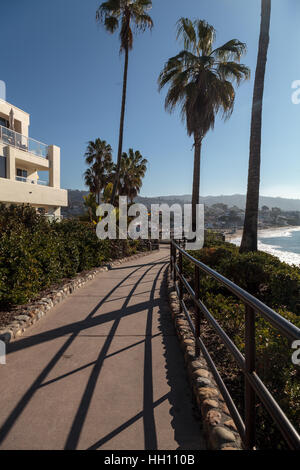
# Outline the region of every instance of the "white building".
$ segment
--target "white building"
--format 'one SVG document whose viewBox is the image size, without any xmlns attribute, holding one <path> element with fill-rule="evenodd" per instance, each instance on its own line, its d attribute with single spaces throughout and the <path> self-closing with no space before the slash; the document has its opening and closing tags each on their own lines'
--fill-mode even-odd
<svg viewBox="0 0 300 470">
<path fill-rule="evenodd" d="M 60 188 L 60 148 L 53 145 L 48 146 L 29 137 L 30 115 L 0 98 L 0 202 L 7 204 L 29 204 L 38 209 L 43 209 L 48 216 L 60 217 L 61 207 L 66 207 L 68 203 L 67 191 Z"/>
</svg>

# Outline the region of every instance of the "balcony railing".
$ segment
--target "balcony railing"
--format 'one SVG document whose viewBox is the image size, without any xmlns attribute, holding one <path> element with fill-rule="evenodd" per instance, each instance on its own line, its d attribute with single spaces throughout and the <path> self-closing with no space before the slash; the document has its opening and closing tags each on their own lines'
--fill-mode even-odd
<svg viewBox="0 0 300 470">
<path fill-rule="evenodd" d="M 0 126 L 0 140 L 6 144 L 13 146 L 19 149 L 33 154 L 40 157 L 47 158 L 48 156 L 48 147 L 47 145 L 18 133 L 6 127 Z"/>
<path fill-rule="evenodd" d="M 35 184 L 45 186 L 49 186 L 48 182 L 43 180 L 39 180 L 33 179 L 17 176 L 15 177 L 16 181 L 27 183 Z"/>
</svg>

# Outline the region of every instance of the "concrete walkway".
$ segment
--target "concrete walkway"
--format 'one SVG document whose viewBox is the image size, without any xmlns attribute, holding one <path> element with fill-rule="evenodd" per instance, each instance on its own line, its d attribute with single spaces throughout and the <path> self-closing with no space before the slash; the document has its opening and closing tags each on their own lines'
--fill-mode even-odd
<svg viewBox="0 0 300 470">
<path fill-rule="evenodd" d="M 0 449 L 101 449 L 105 450 L 204 449 L 199 423 L 193 415 L 190 390 L 185 375 L 182 355 L 170 318 L 166 295 L 165 273 L 169 251 L 163 247 L 160 251 L 134 261 L 128 262 L 98 276 L 63 302 L 52 309 L 45 318 L 32 327 L 21 339 L 10 344 L 8 348 L 7 365 L 0 367 Z"/>
</svg>

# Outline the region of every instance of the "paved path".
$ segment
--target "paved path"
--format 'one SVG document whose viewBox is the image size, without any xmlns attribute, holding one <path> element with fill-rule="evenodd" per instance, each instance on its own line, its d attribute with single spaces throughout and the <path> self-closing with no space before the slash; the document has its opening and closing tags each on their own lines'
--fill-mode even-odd
<svg viewBox="0 0 300 470">
<path fill-rule="evenodd" d="M 174 331 L 167 305 L 165 275 L 169 251 L 163 247 L 160 251 L 134 261 L 128 262 L 98 276 L 54 308 L 48 315 L 29 330 L 25 336 L 9 345 L 7 366 L 0 366 L 0 449 L 101 449 L 105 450 L 178 449 L 204 449 L 199 423 L 193 415 L 190 392 L 185 376 L 182 356 Z"/>
</svg>

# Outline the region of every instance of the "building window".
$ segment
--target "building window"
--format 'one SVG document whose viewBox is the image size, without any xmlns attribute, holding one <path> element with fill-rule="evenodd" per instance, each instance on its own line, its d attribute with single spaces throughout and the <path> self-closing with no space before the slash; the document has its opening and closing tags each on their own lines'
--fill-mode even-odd
<svg viewBox="0 0 300 470">
<path fill-rule="evenodd" d="M 28 174 L 27 170 L 19 169 L 17 167 L 16 174 L 16 180 L 19 181 L 26 182 L 28 175 Z"/>
<path fill-rule="evenodd" d="M 0 118 L 0 126 L 2 126 L 8 128 L 9 126 L 9 122 L 5 119 L 1 117 Z"/>
<path fill-rule="evenodd" d="M 6 159 L 5 157 L 0 155 L 0 178 L 6 178 Z"/>
</svg>

